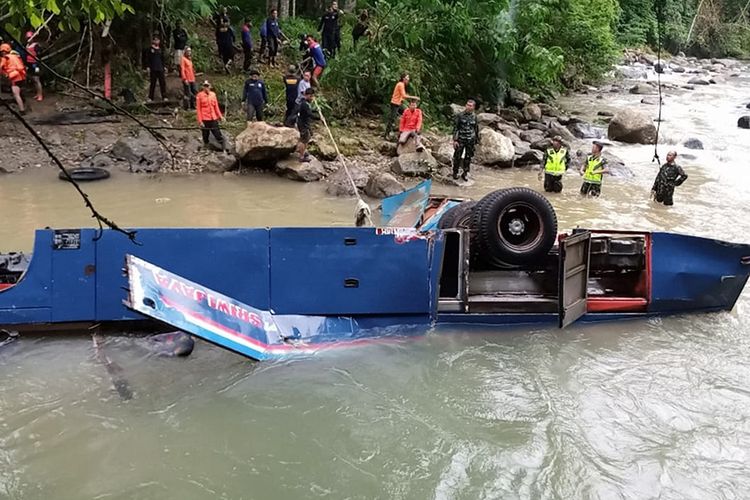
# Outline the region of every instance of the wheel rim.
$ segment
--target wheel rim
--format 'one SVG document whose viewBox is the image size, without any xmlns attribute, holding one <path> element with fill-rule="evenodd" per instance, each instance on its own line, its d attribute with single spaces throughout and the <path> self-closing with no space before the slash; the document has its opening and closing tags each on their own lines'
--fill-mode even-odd
<svg viewBox="0 0 750 500">
<path fill-rule="evenodd" d="M 543 235 L 543 225 L 541 213 L 534 207 L 528 203 L 520 202 L 508 204 L 501 212 L 498 218 L 497 227 L 498 233 L 504 244 L 511 250 L 515 252 L 523 252 L 533 248 L 539 243 Z"/>
</svg>

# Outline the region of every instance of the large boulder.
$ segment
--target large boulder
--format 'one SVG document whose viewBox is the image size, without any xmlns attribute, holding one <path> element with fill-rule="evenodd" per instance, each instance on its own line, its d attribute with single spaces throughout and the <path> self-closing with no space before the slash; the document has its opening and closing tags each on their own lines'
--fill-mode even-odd
<svg viewBox="0 0 750 500">
<path fill-rule="evenodd" d="M 127 161 L 131 172 L 138 172 L 149 173 L 159 171 L 164 163 L 169 159 L 169 155 L 155 139 L 149 134 L 142 133 L 135 137 L 128 137 L 120 138 L 113 146 L 110 155 L 115 158 Z"/>
<path fill-rule="evenodd" d="M 650 85 L 643 83 L 639 83 L 629 89 L 630 94 L 645 95 L 653 95 L 657 93 L 657 89 L 656 89 Z"/>
<path fill-rule="evenodd" d="M 694 77 L 686 82 L 690 85 L 710 85 L 709 81 L 705 79 L 697 77 Z"/>
<path fill-rule="evenodd" d="M 326 161 L 332 161 L 337 158 L 337 154 L 336 149 L 330 140 L 327 136 L 322 136 L 322 137 L 314 139 L 312 143 L 313 147 L 313 151 L 319 159 Z"/>
<path fill-rule="evenodd" d="M 449 138 L 444 139 L 437 143 L 437 145 L 433 147 L 432 153 L 437 162 L 442 165 L 452 165 L 452 158 L 455 151 L 452 138 L 448 137 Z"/>
<path fill-rule="evenodd" d="M 386 172 L 373 175 L 368 181 L 365 187 L 365 193 L 372 198 L 383 198 L 404 192 L 405 188 L 392 174 Z"/>
<path fill-rule="evenodd" d="M 486 165 L 510 166 L 515 155 L 515 150 L 511 139 L 498 132 L 491 129 L 485 128 L 480 131 L 480 141 L 476 150 L 475 160 L 479 163 Z"/>
<path fill-rule="evenodd" d="M 559 117 L 561 113 L 558 109 L 548 104 L 542 103 L 538 104 L 538 105 L 543 115 L 549 116 L 552 117 Z"/>
<path fill-rule="evenodd" d="M 437 161 L 430 152 L 425 151 L 420 153 L 405 153 L 393 159 L 390 165 L 390 170 L 398 175 L 411 176 L 428 177 L 430 173 L 437 169 L 438 165 Z"/>
<path fill-rule="evenodd" d="M 531 101 L 530 95 L 520 91 L 516 89 L 511 88 L 508 92 L 508 102 L 516 107 L 521 108 Z"/>
<path fill-rule="evenodd" d="M 326 189 L 327 193 L 336 196 L 352 196 L 356 194 L 352 185 L 352 181 L 358 190 L 364 189 L 368 183 L 369 177 L 368 173 L 362 168 L 352 164 L 348 164 L 347 167 L 352 180 L 350 181 L 343 166 L 339 167 L 337 171 L 332 174 L 326 179 L 327 183 Z"/>
<path fill-rule="evenodd" d="M 696 138 L 689 138 L 683 142 L 683 146 L 687 148 L 687 149 L 702 150 L 704 149 L 704 145 L 703 145 L 702 141 Z"/>
<path fill-rule="evenodd" d="M 460 114 L 465 110 L 465 106 L 460 105 L 456 104 L 450 104 L 449 109 L 450 107 L 450 112 L 454 117 L 459 115 Z"/>
<path fill-rule="evenodd" d="M 530 147 L 535 150 L 541 151 L 545 151 L 552 147 L 552 138 L 544 138 L 544 139 L 531 143 Z"/>
<path fill-rule="evenodd" d="M 583 139 L 598 139 L 604 137 L 604 132 L 600 127 L 596 127 L 591 124 L 583 122 L 579 122 L 568 125 L 568 129 L 576 138 Z"/>
<path fill-rule="evenodd" d="M 561 125 L 557 122 L 551 122 L 547 132 L 547 136 L 553 137 L 559 135 L 564 142 L 570 142 L 574 140 L 575 136 L 571 133 L 569 129 Z"/>
<path fill-rule="evenodd" d="M 523 110 L 522 110 L 524 117 L 527 121 L 537 121 L 541 120 L 542 116 L 542 112 L 540 108 L 537 104 L 530 102 L 524 106 Z"/>
<path fill-rule="evenodd" d="M 615 140 L 628 143 L 647 144 L 653 144 L 656 138 L 656 129 L 651 118 L 647 114 L 628 108 L 618 112 L 609 124 L 608 131 L 608 136 L 610 140 Z"/>
<path fill-rule="evenodd" d="M 383 155 L 389 157 L 396 157 L 398 154 L 398 149 L 397 144 L 389 141 L 382 141 L 378 147 L 378 151 Z"/>
<path fill-rule="evenodd" d="M 237 166 L 237 159 L 234 155 L 221 153 L 210 153 L 199 163 L 202 172 L 222 173 L 234 170 Z"/>
<path fill-rule="evenodd" d="M 671 70 L 675 73 L 685 73 L 685 71 L 686 71 L 684 67 L 676 64 L 670 64 L 670 66 Z"/>
<path fill-rule="evenodd" d="M 477 113 L 477 119 L 480 125 L 491 126 L 501 121 L 501 117 L 499 115 L 492 113 Z"/>
<path fill-rule="evenodd" d="M 544 153 L 538 150 L 530 149 L 515 159 L 514 164 L 515 167 L 521 167 L 540 166 L 543 159 Z"/>
<path fill-rule="evenodd" d="M 750 116 L 743 116 L 738 119 L 738 127 L 745 129 L 750 129 Z"/>
<path fill-rule="evenodd" d="M 325 170 L 321 162 L 312 156 L 310 162 L 300 162 L 294 154 L 278 161 L 275 166 L 275 171 L 279 175 L 295 181 L 308 182 L 317 181 L 323 178 L 325 174 Z"/>
<path fill-rule="evenodd" d="M 526 121 L 524 114 L 519 109 L 511 108 L 500 108 L 498 111 L 498 115 L 503 119 L 509 122 L 522 123 Z"/>
<path fill-rule="evenodd" d="M 274 161 L 284 158 L 294 151 L 299 140 L 299 133 L 294 129 L 286 127 L 275 127 L 263 122 L 250 122 L 244 131 L 235 138 L 235 146 L 237 155 L 242 161 L 253 162 Z"/>
<path fill-rule="evenodd" d="M 532 143 L 542 139 L 546 136 L 545 132 L 535 129 L 531 129 L 529 130 L 524 130 L 520 131 L 519 136 L 521 140 L 528 143 Z"/>
<path fill-rule="evenodd" d="M 627 79 L 635 80 L 642 79 L 646 79 L 648 76 L 648 74 L 643 66 L 624 66 L 622 67 L 618 67 L 617 72 L 622 78 Z"/>
</svg>

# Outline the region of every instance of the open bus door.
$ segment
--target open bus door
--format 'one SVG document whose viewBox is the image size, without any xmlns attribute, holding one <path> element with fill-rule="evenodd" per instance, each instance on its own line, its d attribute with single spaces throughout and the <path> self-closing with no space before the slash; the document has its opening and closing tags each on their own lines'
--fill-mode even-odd
<svg viewBox="0 0 750 500">
<path fill-rule="evenodd" d="M 587 294 L 589 271 L 589 264 L 591 241 L 591 233 L 587 230 L 567 237 L 560 241 L 559 248 L 559 293 L 558 297 L 559 303 L 559 327 L 564 328 L 573 323 L 587 312 Z"/>
</svg>

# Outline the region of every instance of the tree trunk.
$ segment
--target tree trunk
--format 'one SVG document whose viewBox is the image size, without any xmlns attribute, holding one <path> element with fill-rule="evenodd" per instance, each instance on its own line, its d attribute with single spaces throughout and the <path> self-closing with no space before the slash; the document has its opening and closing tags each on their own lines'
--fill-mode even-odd
<svg viewBox="0 0 750 500">
<path fill-rule="evenodd" d="M 292 17 L 296 17 L 296 0 L 291 0 L 291 15 Z"/>
<path fill-rule="evenodd" d="M 289 0 L 279 0 L 279 16 L 281 19 L 285 19 L 289 17 Z"/>
</svg>

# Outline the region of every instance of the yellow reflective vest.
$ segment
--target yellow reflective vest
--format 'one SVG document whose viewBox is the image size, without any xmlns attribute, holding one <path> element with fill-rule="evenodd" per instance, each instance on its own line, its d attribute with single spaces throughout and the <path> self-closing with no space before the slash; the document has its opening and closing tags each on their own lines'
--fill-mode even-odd
<svg viewBox="0 0 750 500">
<path fill-rule="evenodd" d="M 547 149 L 547 158 L 544 170 L 548 174 L 555 176 L 562 176 L 565 172 L 566 168 L 565 159 L 568 151 L 564 148 L 561 148 L 558 152 L 553 149 Z"/>
<path fill-rule="evenodd" d="M 597 158 L 590 155 L 587 157 L 586 168 L 584 174 L 584 181 L 594 184 L 601 184 L 603 175 L 601 172 L 595 174 L 594 171 L 602 167 L 603 160 L 601 156 Z"/>
</svg>

